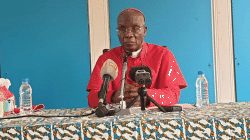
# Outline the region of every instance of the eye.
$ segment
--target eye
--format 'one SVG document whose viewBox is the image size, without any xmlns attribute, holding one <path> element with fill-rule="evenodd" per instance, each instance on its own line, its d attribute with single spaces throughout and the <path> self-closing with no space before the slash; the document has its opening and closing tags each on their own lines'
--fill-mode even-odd
<svg viewBox="0 0 250 140">
<path fill-rule="evenodd" d="M 139 27 L 141 26 L 134 26 L 132 29 L 132 30 L 134 33 L 138 33 L 144 26 Z"/>
<path fill-rule="evenodd" d="M 141 27 L 136 26 L 134 27 L 133 28 L 134 31 L 138 31 Z"/>
<path fill-rule="evenodd" d="M 127 31 L 126 30 L 126 28 L 124 27 L 120 27 L 116 29 L 123 32 Z"/>
</svg>

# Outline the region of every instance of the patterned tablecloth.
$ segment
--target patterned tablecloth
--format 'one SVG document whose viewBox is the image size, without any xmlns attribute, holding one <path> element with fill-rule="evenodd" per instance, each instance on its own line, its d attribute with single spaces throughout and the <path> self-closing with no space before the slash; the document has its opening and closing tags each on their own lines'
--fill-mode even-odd
<svg viewBox="0 0 250 140">
<path fill-rule="evenodd" d="M 241 102 L 243 103 L 226 103 L 212 104 L 207 107 L 190 109 L 186 109 L 180 112 L 169 112 L 165 113 L 156 111 L 147 111 L 144 113 L 140 113 L 121 116 L 111 116 L 99 118 L 94 115 L 86 117 L 53 117 L 49 118 L 41 117 L 29 117 L 10 119 L 4 119 L 0 120 L 0 139 L 50 139 L 54 140 L 61 139 L 137 139 L 177 139 L 175 140 L 184 139 L 200 140 L 201 138 L 208 139 L 250 139 L 250 103 Z M 33 113 L 36 115 L 53 115 L 57 116 L 68 115 L 80 115 L 85 114 L 91 109 L 85 108 L 81 108 L 77 109 L 47 109 Z M 8 117 L 17 116 L 15 115 L 10 115 Z"/>
</svg>

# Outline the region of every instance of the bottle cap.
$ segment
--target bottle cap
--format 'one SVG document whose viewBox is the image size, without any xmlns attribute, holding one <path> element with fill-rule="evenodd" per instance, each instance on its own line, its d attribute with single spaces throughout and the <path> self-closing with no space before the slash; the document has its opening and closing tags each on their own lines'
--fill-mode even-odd
<svg viewBox="0 0 250 140">
<path fill-rule="evenodd" d="M 205 73 L 202 71 L 198 71 L 198 75 L 201 75 Z"/>
<path fill-rule="evenodd" d="M 26 82 L 30 83 L 30 79 L 29 78 L 25 78 L 21 80 L 23 81 L 21 82 Z"/>
</svg>

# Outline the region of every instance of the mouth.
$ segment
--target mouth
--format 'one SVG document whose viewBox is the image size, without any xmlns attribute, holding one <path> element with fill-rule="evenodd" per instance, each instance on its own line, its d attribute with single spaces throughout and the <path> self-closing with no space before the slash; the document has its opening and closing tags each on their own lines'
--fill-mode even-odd
<svg viewBox="0 0 250 140">
<path fill-rule="evenodd" d="M 125 42 L 125 44 L 135 44 L 135 42 Z"/>
<path fill-rule="evenodd" d="M 136 44 L 135 42 L 125 42 L 124 44 L 128 46 L 132 46 Z"/>
</svg>

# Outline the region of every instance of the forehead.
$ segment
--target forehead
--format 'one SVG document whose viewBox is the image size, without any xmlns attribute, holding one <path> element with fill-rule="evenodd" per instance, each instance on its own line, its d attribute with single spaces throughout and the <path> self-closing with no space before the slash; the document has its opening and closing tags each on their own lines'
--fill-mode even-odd
<svg viewBox="0 0 250 140">
<path fill-rule="evenodd" d="M 124 12 L 119 15 L 117 21 L 117 25 L 120 26 L 134 26 L 136 25 L 141 26 L 145 24 L 144 18 L 142 14 L 138 12 L 134 11 L 126 11 L 128 12 Z"/>
</svg>

